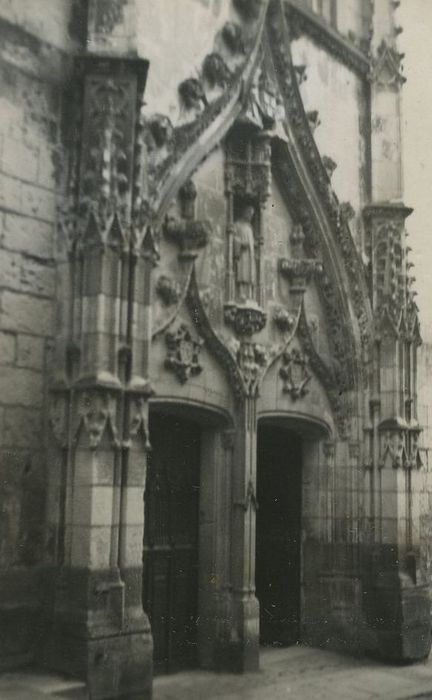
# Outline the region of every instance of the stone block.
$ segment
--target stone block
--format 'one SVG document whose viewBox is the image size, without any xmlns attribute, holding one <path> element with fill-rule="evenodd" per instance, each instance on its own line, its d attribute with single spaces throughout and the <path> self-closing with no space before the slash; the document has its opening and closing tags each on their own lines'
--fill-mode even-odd
<svg viewBox="0 0 432 700">
<path fill-rule="evenodd" d="M 110 526 L 85 526 L 73 526 L 71 534 L 71 564 L 75 567 L 88 567 L 92 569 L 109 568 L 111 549 L 111 540 L 112 530 Z"/>
<path fill-rule="evenodd" d="M 6 407 L 4 411 L 3 438 L 3 446 L 13 448 L 43 448 L 43 416 L 40 410 L 31 408 L 15 407 Z"/>
<path fill-rule="evenodd" d="M 20 181 L 3 173 L 0 173 L 0 207 L 9 210 L 19 212 L 21 209 L 22 194 Z"/>
<path fill-rule="evenodd" d="M 38 369 L 42 369 L 44 365 L 45 355 L 45 341 L 43 338 L 29 335 L 18 334 L 17 339 L 17 366 Z"/>
<path fill-rule="evenodd" d="M 14 334 L 8 333 L 0 332 L 0 364 L 5 365 L 12 364 L 15 362 L 16 350 L 16 339 Z"/>
<path fill-rule="evenodd" d="M 54 222 L 56 217 L 56 205 L 55 196 L 50 190 L 24 183 L 22 183 L 21 198 L 21 211 L 28 216 L 43 220 L 49 222 Z"/>
<path fill-rule="evenodd" d="M 3 150 L 1 164 L 2 170 L 7 174 L 25 181 L 34 182 L 37 177 L 39 155 L 38 150 L 27 145 L 21 141 L 9 137 L 4 139 Z"/>
<path fill-rule="evenodd" d="M 111 526 L 113 515 L 113 488 L 110 486 L 75 486 L 74 490 L 73 505 L 73 525 Z"/>
<path fill-rule="evenodd" d="M 52 225 L 44 222 L 18 215 L 5 213 L 2 241 L 3 246 L 10 250 L 22 251 L 41 258 L 52 258 L 53 252 L 54 230 Z"/>
<path fill-rule="evenodd" d="M 35 296 L 53 296 L 55 289 L 55 272 L 53 267 L 46 264 L 42 264 L 17 252 L 3 251 L 1 259 L 2 286 L 15 290 L 31 294 Z"/>
<path fill-rule="evenodd" d="M 53 302 L 40 298 L 35 298 L 29 295 L 17 293 L 12 291 L 5 290 L 1 293 L 0 302 L 0 326 L 5 330 L 14 331 L 38 335 L 52 335 L 54 332 L 54 306 Z"/>
<path fill-rule="evenodd" d="M 0 379 L 1 393 L 0 400 L 2 404 L 29 406 L 41 406 L 44 399 L 44 390 L 43 377 L 42 373 L 27 369 L 4 366 L 0 368 Z"/>
</svg>

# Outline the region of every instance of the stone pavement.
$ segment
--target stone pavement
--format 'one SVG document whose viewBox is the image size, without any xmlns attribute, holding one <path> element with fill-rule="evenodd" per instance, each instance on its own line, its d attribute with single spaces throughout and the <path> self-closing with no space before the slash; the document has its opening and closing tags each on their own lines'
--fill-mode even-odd
<svg viewBox="0 0 432 700">
<path fill-rule="evenodd" d="M 414 698 L 432 700 L 432 659 L 424 663 L 407 666 L 396 666 L 386 665 L 367 659 L 356 659 L 340 654 L 323 650 L 297 646 L 286 649 L 264 649 L 261 653 L 261 672 L 243 676 L 199 671 L 185 672 L 156 678 L 154 684 L 154 700 L 229 700 L 410 700 Z M 90 700 L 82 684 L 56 676 L 29 671 L 21 671 L 0 675 L 0 700 Z"/>
<path fill-rule="evenodd" d="M 382 700 L 405 700 L 416 697 L 432 700 L 432 659 L 424 663 L 407 666 L 391 666 L 365 659 L 355 659 L 338 653 L 298 646 L 285 649 L 263 649 L 261 653 L 261 671 L 255 674 L 236 676 L 225 674 L 216 674 L 199 671 L 155 678 L 153 700 L 265 700 L 366 700 L 378 698 Z"/>
</svg>

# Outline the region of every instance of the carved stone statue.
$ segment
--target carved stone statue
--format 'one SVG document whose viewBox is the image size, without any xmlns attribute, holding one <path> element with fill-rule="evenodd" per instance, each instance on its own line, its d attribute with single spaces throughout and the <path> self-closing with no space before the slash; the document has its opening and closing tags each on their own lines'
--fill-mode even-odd
<svg viewBox="0 0 432 700">
<path fill-rule="evenodd" d="M 243 209 L 241 214 L 234 224 L 233 253 L 234 267 L 237 295 L 239 300 L 243 302 L 254 298 L 254 293 L 256 281 L 255 242 L 252 220 L 255 212 L 253 205 L 248 204 Z"/>
</svg>

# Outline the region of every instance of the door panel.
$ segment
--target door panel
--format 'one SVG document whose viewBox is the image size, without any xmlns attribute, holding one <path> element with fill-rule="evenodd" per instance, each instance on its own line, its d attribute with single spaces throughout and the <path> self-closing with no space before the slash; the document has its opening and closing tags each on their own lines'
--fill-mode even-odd
<svg viewBox="0 0 432 700">
<path fill-rule="evenodd" d="M 286 646 L 297 642 L 299 638 L 300 608 L 300 563 L 301 541 L 301 441 L 295 434 L 285 430 L 266 426 L 258 430 L 257 477 L 257 498 L 259 507 L 257 513 L 256 562 L 256 582 L 257 596 L 260 603 L 260 640 L 262 644 Z"/>
<path fill-rule="evenodd" d="M 199 428 L 193 423 L 170 416 L 152 415 L 150 421 L 150 432 L 152 447 L 148 468 L 145 497 L 145 525 L 144 548 L 143 605 L 149 616 L 153 633 L 155 671 L 166 672 L 194 666 L 197 658 L 196 629 L 198 591 L 198 520 L 199 498 L 200 438 Z"/>
</svg>

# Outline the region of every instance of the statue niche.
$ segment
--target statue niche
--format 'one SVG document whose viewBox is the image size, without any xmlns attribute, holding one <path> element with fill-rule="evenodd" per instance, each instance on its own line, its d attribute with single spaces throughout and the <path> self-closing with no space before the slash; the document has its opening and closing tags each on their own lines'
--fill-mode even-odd
<svg viewBox="0 0 432 700">
<path fill-rule="evenodd" d="M 242 303 L 249 301 L 255 300 L 256 288 L 256 267 L 255 236 L 253 225 L 253 221 L 255 216 L 255 207 L 250 203 L 244 203 L 240 208 L 233 225 L 232 245 L 233 249 L 233 262 L 235 286 L 235 293 L 236 301 Z"/>
<path fill-rule="evenodd" d="M 263 259 L 262 248 L 264 240 L 265 220 L 265 205 L 270 189 L 270 152 L 268 136 L 251 126 L 242 123 L 233 128 L 226 140 L 225 180 L 227 204 L 227 243 L 226 252 L 227 258 L 225 288 L 225 322 L 233 327 L 237 335 L 244 336 L 260 332 L 265 327 L 266 319 L 264 308 Z"/>
</svg>

